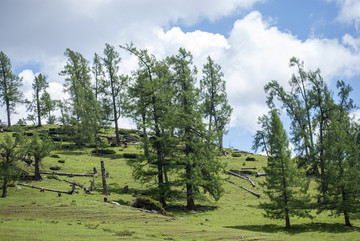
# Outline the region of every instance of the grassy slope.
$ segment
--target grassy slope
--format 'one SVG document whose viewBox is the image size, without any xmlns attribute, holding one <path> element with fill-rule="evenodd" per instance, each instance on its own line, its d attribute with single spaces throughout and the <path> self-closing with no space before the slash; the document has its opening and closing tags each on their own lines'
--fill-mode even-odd
<svg viewBox="0 0 360 241">
<path fill-rule="evenodd" d="M 66 162 L 64 164 L 58 163 L 59 158 L 46 157 L 42 165 L 42 170 L 49 170 L 50 166 L 57 165 L 62 166 L 61 172 L 84 173 L 91 172 L 94 166 L 100 171 L 100 160 L 104 160 L 112 178 L 107 179 L 111 195 L 108 200 L 114 200 L 122 204 L 120 206 L 104 203 L 101 188 L 101 177 L 95 178 L 97 190 L 91 195 L 86 195 L 81 189 L 79 194 L 58 196 L 52 192 L 41 192 L 37 189 L 10 187 L 7 199 L 0 199 L 0 240 L 117 240 L 121 239 L 156 240 L 299 240 L 359 240 L 360 224 L 359 220 L 352 220 L 355 228 L 344 228 L 342 217 L 336 218 L 321 214 L 312 220 L 291 218 L 293 229 L 289 231 L 283 229 L 284 222 L 270 220 L 263 218 L 262 211 L 257 207 L 260 202 L 265 201 L 264 196 L 259 199 L 236 186 L 226 182 L 224 186 L 226 191 L 222 199 L 218 202 L 201 203 L 208 206 L 203 211 L 187 213 L 178 208 L 169 210 L 175 217 L 169 217 L 139 211 L 127 205 L 126 202 L 133 200 L 132 194 L 122 194 L 122 188 L 127 184 L 132 191 L 145 189 L 131 179 L 131 171 L 122 157 L 123 153 L 138 152 L 137 147 L 131 146 L 122 151 L 118 148 L 111 148 L 118 152 L 114 160 L 112 155 L 101 157 L 96 157 L 89 155 L 90 149 L 70 151 L 59 150 L 53 152 Z M 43 182 L 25 181 L 27 183 L 44 187 L 65 190 L 70 190 L 70 185 L 65 182 L 49 179 L 43 175 Z M 241 169 L 245 162 L 246 154 L 241 157 L 222 157 L 227 164 L 229 169 Z M 234 177 L 228 177 L 233 181 L 261 194 L 261 189 L 258 185 L 253 189 L 247 181 Z M 246 162 L 247 167 L 256 167 L 260 168 L 266 164 L 266 157 L 256 156 L 257 162 Z M 60 177 L 60 179 L 74 180 L 89 186 L 91 178 L 87 177 Z M 251 177 L 257 184 L 261 178 Z"/>
</svg>

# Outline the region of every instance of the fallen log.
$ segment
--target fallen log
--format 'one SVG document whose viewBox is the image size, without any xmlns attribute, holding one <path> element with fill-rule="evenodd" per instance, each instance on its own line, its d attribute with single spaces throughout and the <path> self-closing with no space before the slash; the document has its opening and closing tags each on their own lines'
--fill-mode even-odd
<svg viewBox="0 0 360 241">
<path fill-rule="evenodd" d="M 246 180 L 249 181 L 252 186 L 255 187 L 255 183 L 249 178 L 241 175 L 237 173 L 233 172 L 229 170 L 228 169 L 227 173 L 232 175 Z"/>
<path fill-rule="evenodd" d="M 93 177 L 94 174 L 86 174 L 70 173 L 66 173 L 56 172 L 40 171 L 40 174 L 58 175 L 65 176 L 80 176 L 89 177 Z"/>
<path fill-rule="evenodd" d="M 262 176 L 266 176 L 268 174 L 259 172 L 254 176 L 258 177 Z"/>
<path fill-rule="evenodd" d="M 240 169 L 245 170 L 255 170 L 258 168 L 254 167 L 243 167 Z"/>
<path fill-rule="evenodd" d="M 227 180 L 228 182 L 233 184 L 241 188 L 250 193 L 258 198 L 260 198 L 261 195 L 246 188 L 242 186 L 238 185 L 234 182 L 230 181 L 232 180 Z"/>
<path fill-rule="evenodd" d="M 77 182 L 64 179 L 62 180 L 68 183 L 73 184 L 82 188 L 85 186 L 80 183 L 77 183 Z"/>
<path fill-rule="evenodd" d="M 72 189 L 73 190 L 67 191 L 65 191 L 52 189 L 41 187 L 25 184 L 19 183 L 16 185 L 19 185 L 31 188 L 40 189 L 42 191 L 48 191 L 60 193 L 69 194 L 78 193 L 77 189 L 76 191 L 74 187 L 74 185 Z"/>
<path fill-rule="evenodd" d="M 88 194 L 92 194 L 88 187 L 87 187 L 80 183 L 77 183 L 77 182 L 64 179 L 62 180 L 64 181 L 74 185 L 78 186 L 84 189 L 84 191 Z"/>
</svg>

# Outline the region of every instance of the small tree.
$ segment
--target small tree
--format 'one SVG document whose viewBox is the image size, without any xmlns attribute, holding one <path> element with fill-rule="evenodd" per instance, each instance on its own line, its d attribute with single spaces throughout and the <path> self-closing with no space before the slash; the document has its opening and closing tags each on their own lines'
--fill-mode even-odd
<svg viewBox="0 0 360 241">
<path fill-rule="evenodd" d="M 43 110 L 44 103 L 43 102 L 43 94 L 45 93 L 45 89 L 48 87 L 48 83 L 46 80 L 45 76 L 41 74 L 40 74 L 36 76 L 35 77 L 32 86 L 34 92 L 32 101 L 27 101 L 28 103 L 28 111 L 32 111 L 36 113 L 37 119 L 37 123 L 38 127 L 41 127 L 42 125 L 41 121 L 41 117 L 47 113 Z"/>
<path fill-rule="evenodd" d="M 303 217 L 310 217 L 309 212 L 304 209 L 306 204 L 311 200 L 306 194 L 309 183 L 305 177 L 305 173 L 298 168 L 295 162 L 291 157 L 291 152 L 289 148 L 289 142 L 281 121 L 276 110 L 272 110 L 270 120 L 270 129 L 268 135 L 266 136 L 268 149 L 268 160 L 267 167 L 264 169 L 267 174 L 265 182 L 261 184 L 265 187 L 264 193 L 268 196 L 269 201 L 265 203 L 261 203 L 259 206 L 265 210 L 265 217 L 273 219 L 285 219 L 286 223 L 286 228 L 290 228 L 290 217 L 294 216 Z"/>
<path fill-rule="evenodd" d="M 1 100 L 0 104 L 1 106 L 5 105 L 7 114 L 8 123 L 8 127 L 12 126 L 11 125 L 11 113 L 15 113 L 15 104 L 22 102 L 22 93 L 19 89 L 22 84 L 22 78 L 15 76 L 12 72 L 10 59 L 1 51 L 0 54 L 0 96 Z"/>
<path fill-rule="evenodd" d="M 40 173 L 39 166 L 40 163 L 44 157 L 48 156 L 53 148 L 53 145 L 47 135 L 44 135 L 41 139 L 38 134 L 34 134 L 31 139 L 30 142 L 28 151 L 30 155 L 34 156 L 35 162 L 35 180 L 40 181 L 42 180 Z"/>
<path fill-rule="evenodd" d="M 17 133 L 14 139 L 10 135 L 6 134 L 4 138 L 0 144 L 0 152 L 3 152 L 0 156 L 0 172 L 2 188 L 3 192 L 1 193 L 3 198 L 7 197 L 7 192 L 8 184 L 15 180 L 19 175 L 19 170 L 17 167 L 17 160 L 21 158 L 21 157 L 25 152 L 20 148 L 23 143 L 23 136 Z"/>
</svg>

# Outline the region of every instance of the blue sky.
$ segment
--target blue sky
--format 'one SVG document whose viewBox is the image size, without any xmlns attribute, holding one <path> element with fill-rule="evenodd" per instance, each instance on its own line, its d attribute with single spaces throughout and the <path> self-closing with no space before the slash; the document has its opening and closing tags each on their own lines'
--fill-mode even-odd
<svg viewBox="0 0 360 241">
<path fill-rule="evenodd" d="M 352 85 L 354 89 L 352 96 L 356 104 L 360 105 L 359 93 L 360 61 L 360 39 L 359 35 L 360 11 L 360 1 L 354 0 L 186 0 L 179 1 L 163 0 L 120 0 L 65 0 L 57 1 L 35 0 L 3 0 L 0 9 L 0 31 L 5 34 L 0 40 L 0 50 L 10 57 L 15 73 L 23 77 L 24 81 L 23 91 L 26 98 L 31 98 L 31 83 L 35 74 L 40 72 L 46 75 L 50 83 L 49 92 L 56 99 L 67 98 L 62 91 L 63 77 L 58 75 L 66 61 L 63 53 L 67 47 L 81 53 L 91 61 L 95 52 L 102 54 L 106 42 L 116 46 L 131 42 L 140 48 L 146 48 L 159 58 L 174 54 L 181 46 L 193 52 L 195 64 L 200 71 L 208 55 L 221 65 L 227 82 L 228 98 L 234 110 L 229 128 L 229 132 L 224 141 L 225 146 L 231 146 L 242 150 L 251 151 L 252 137 L 257 128 L 257 117 L 267 112 L 263 87 L 268 81 L 277 80 L 285 86 L 293 73 L 288 66 L 289 59 L 294 56 L 304 60 L 306 70 L 320 68 L 324 78 L 333 89 L 337 79 L 341 79 Z M 121 57 L 120 72 L 126 74 L 137 67 L 137 60 L 118 48 Z M 27 116 L 24 106 L 17 106 L 18 114 L 11 117 L 14 124 L 19 118 Z M 128 128 L 134 126 L 129 119 L 122 119 L 119 126 Z M 0 120 L 6 120 L 5 109 L 0 108 Z"/>
</svg>

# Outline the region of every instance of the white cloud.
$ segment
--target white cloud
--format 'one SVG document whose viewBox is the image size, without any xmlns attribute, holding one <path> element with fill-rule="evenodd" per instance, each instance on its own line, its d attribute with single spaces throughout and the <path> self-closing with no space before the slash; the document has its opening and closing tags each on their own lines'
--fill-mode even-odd
<svg viewBox="0 0 360 241">
<path fill-rule="evenodd" d="M 329 2 L 336 2 L 337 5 L 340 9 L 337 19 L 339 21 L 348 24 L 353 24 L 357 30 L 358 31 L 359 31 L 360 23 L 360 1 L 356 0 L 326 0 Z"/>
<path fill-rule="evenodd" d="M 312 37 L 303 42 L 290 33 L 280 31 L 271 19 L 263 19 L 261 13 L 254 11 L 236 21 L 228 38 L 222 35 L 199 31 L 184 33 L 179 27 L 168 28 L 173 23 L 184 22 L 191 24 L 203 18 L 214 20 L 251 7 L 255 3 L 262 0 L 224 0 L 177 1 L 161 0 L 153 1 L 141 0 L 137 1 L 127 0 L 121 1 L 109 0 L 105 2 L 98 0 L 87 1 L 83 0 L 79 1 L 71 0 L 51 2 L 45 1 L 15 1 L 6 0 L 0 11 L 0 29 L 7 34 L 8 38 L 0 38 L 0 45 L 16 66 L 30 62 L 40 63 L 40 72 L 45 74 L 50 82 L 49 92 L 57 98 L 62 96 L 63 77 L 58 75 L 67 60 L 63 54 L 67 47 L 81 53 L 91 61 L 95 52 L 102 54 L 106 42 L 115 45 L 123 59 L 120 65 L 120 72 L 129 74 L 131 70 L 137 67 L 137 59 L 119 48 L 118 45 L 133 42 L 138 48 L 147 48 L 150 52 L 161 58 L 176 53 L 179 47 L 184 47 L 192 52 L 200 75 L 202 67 L 208 55 L 221 65 L 227 82 L 228 97 L 234 109 L 231 126 L 239 126 L 253 132 L 257 127 L 257 117 L 266 112 L 264 85 L 272 80 L 277 80 L 285 86 L 290 78 L 293 70 L 288 67 L 289 59 L 294 56 L 304 60 L 306 68 L 314 70 L 319 67 L 325 80 L 359 75 L 360 65 L 359 40 L 346 34 L 341 41 L 337 39 L 325 39 Z M 24 71 L 23 75 L 30 79 L 31 73 Z"/>
</svg>

